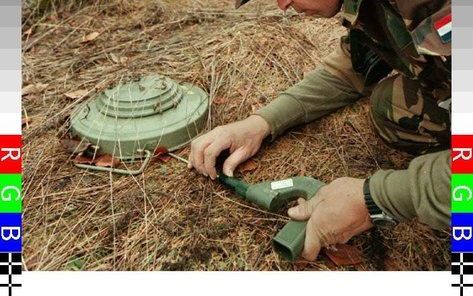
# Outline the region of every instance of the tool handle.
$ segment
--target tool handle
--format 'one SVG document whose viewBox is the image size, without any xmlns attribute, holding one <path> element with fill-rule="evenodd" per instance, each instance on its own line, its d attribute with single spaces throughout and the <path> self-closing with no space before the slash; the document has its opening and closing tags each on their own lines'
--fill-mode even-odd
<svg viewBox="0 0 473 296">
<path fill-rule="evenodd" d="M 272 211 L 278 210 L 294 199 L 301 197 L 308 200 L 314 197 L 319 189 L 326 184 L 310 177 L 295 177 L 285 180 L 259 184 L 250 186 L 247 193 L 248 199 Z M 304 244 L 307 221 L 297 221 L 291 220 L 279 231 L 273 239 L 273 249 L 283 258 L 290 261 L 296 260 L 301 254 Z"/>
<path fill-rule="evenodd" d="M 237 194 L 249 201 L 260 206 L 265 209 L 273 212 L 279 210 L 289 202 L 300 197 L 307 199 L 314 197 L 318 190 L 325 184 L 315 179 L 308 177 L 295 177 L 279 181 L 259 183 L 260 184 L 250 185 L 238 179 L 220 174 L 219 179 L 222 183 L 234 190 Z M 300 256 L 304 245 L 307 221 L 297 221 L 291 220 L 279 231 L 273 239 L 273 246 L 276 252 L 282 257 L 287 260 L 294 261 Z"/>
<path fill-rule="evenodd" d="M 308 177 L 294 177 L 288 179 L 277 181 L 261 183 L 249 186 L 246 193 L 246 199 L 251 202 L 256 204 L 272 212 L 278 211 L 292 201 L 300 197 L 306 199 L 311 199 L 324 184 L 316 179 Z"/>
<path fill-rule="evenodd" d="M 290 220 L 273 238 L 272 242 L 274 250 L 283 258 L 287 260 L 292 261 L 296 260 L 300 255 L 303 249 L 304 244 L 305 240 L 305 236 L 307 221 L 298 221 Z"/>
<path fill-rule="evenodd" d="M 228 187 L 236 192 L 236 193 L 241 196 L 239 197 L 246 198 L 247 191 L 250 185 L 247 183 L 243 181 L 233 177 L 229 177 L 225 175 L 221 172 L 218 176 L 219 181 L 227 187 Z"/>
</svg>

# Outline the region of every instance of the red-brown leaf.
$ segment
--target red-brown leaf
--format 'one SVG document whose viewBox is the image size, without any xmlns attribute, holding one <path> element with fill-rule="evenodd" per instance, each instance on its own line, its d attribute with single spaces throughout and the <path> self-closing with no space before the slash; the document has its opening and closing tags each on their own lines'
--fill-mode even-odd
<svg viewBox="0 0 473 296">
<path fill-rule="evenodd" d="M 77 154 L 83 152 L 87 149 L 88 149 L 91 144 L 90 142 L 83 140 L 82 141 L 77 139 L 61 139 L 61 143 L 68 153 L 75 154 Z"/>
<path fill-rule="evenodd" d="M 94 164 L 94 159 L 92 158 L 87 157 L 80 154 L 79 154 L 74 158 L 73 162 L 77 164 L 87 164 L 91 165 Z"/>
<path fill-rule="evenodd" d="M 96 166 L 101 167 L 109 167 L 114 168 L 119 166 L 120 162 L 120 160 L 108 154 L 104 154 L 96 158 L 94 162 Z"/>
<path fill-rule="evenodd" d="M 237 170 L 241 173 L 247 172 L 251 172 L 257 169 L 258 167 L 258 166 L 257 162 L 251 159 L 243 163 L 244 164 L 239 165 Z"/>
<path fill-rule="evenodd" d="M 217 97 L 213 99 L 213 103 L 216 105 L 220 105 L 228 103 L 228 99 L 224 97 Z"/>
<path fill-rule="evenodd" d="M 154 152 L 154 156 L 155 158 L 164 162 L 167 162 L 172 158 L 166 154 L 169 152 L 167 148 L 163 147 L 157 147 Z"/>
<path fill-rule="evenodd" d="M 169 162 L 172 158 L 171 156 L 167 155 L 162 155 L 158 157 L 159 160 L 166 163 L 167 162 Z"/>
<path fill-rule="evenodd" d="M 167 148 L 163 147 L 157 147 L 154 151 L 154 156 L 158 156 L 159 157 L 160 155 L 167 154 L 169 152 Z"/>
<path fill-rule="evenodd" d="M 363 258 L 362 251 L 356 247 L 344 244 L 338 244 L 325 249 L 325 253 L 336 265 L 340 266 L 355 265 L 359 264 L 363 262 Z"/>
</svg>

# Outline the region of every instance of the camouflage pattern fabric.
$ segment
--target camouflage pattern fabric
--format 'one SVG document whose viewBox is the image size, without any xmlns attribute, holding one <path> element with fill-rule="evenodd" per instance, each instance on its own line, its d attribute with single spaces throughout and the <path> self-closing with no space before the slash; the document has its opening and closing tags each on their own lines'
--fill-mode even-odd
<svg viewBox="0 0 473 296">
<path fill-rule="evenodd" d="M 451 47 L 449 43 L 443 42 L 432 24 L 437 22 L 446 16 L 451 14 L 451 0 L 343 0 L 343 9 L 342 13 L 346 27 L 361 29 L 367 25 L 376 21 L 373 17 L 376 11 L 377 18 L 384 14 L 388 23 L 392 21 L 397 22 L 398 20 L 391 16 L 389 11 L 379 14 L 375 8 L 375 6 L 386 4 L 389 7 L 398 15 L 409 33 L 413 38 L 413 42 L 419 54 L 435 55 L 440 56 L 449 56 L 451 53 Z M 396 32 L 400 27 L 391 27 L 392 32 Z M 367 18 L 365 14 L 372 16 Z"/>
<path fill-rule="evenodd" d="M 449 111 L 443 108 L 451 95 L 450 53 L 449 30 L 437 30 L 450 20 L 450 0 L 344 0 L 343 16 L 345 25 L 351 32 L 342 39 L 335 51 L 323 60 L 322 67 L 310 73 L 300 82 L 279 95 L 275 100 L 255 113 L 264 118 L 270 126 L 273 139 L 289 128 L 299 124 L 310 122 L 354 102 L 363 96 L 371 98 L 371 118 L 382 139 L 391 145 L 414 154 L 421 154 L 438 150 L 444 150 L 436 153 L 430 153 L 414 158 L 405 170 L 378 170 L 370 179 L 370 190 L 374 201 L 389 215 L 401 221 L 417 216 L 421 222 L 438 229 L 448 227 L 450 215 L 450 172 L 449 159 L 450 122 Z M 374 66 L 380 59 L 391 68 Z M 375 73 L 372 79 L 367 79 L 370 73 Z M 353 38 L 361 43 L 353 44 Z M 373 58 L 373 52 L 377 54 L 378 59 Z M 356 63 L 352 60 L 359 58 Z"/>
<path fill-rule="evenodd" d="M 371 103 L 371 118 L 376 129 L 384 141 L 395 148 L 414 154 L 423 154 L 443 150 L 449 148 L 450 134 L 450 118 L 449 111 L 438 106 L 437 102 L 450 96 L 450 94 L 424 88 L 418 81 L 412 80 L 400 74 L 396 74 L 381 81 L 374 89 L 370 97 Z"/>
<path fill-rule="evenodd" d="M 370 97 L 371 112 L 370 116 L 376 130 L 387 144 L 412 154 L 421 154 L 449 148 L 450 134 L 450 111 L 439 106 L 438 102 L 443 102 L 451 97 L 450 87 L 444 87 L 443 84 L 433 88 L 424 85 L 418 80 L 409 78 L 399 73 L 390 76 L 374 85 L 365 85 L 363 76 L 353 70 L 350 52 L 351 50 L 348 36 L 344 36 L 336 50 L 323 61 L 323 68 L 345 83 L 349 84 L 358 92 Z"/>
<path fill-rule="evenodd" d="M 439 87 L 450 88 L 451 72 L 451 43 L 444 40 L 436 29 L 435 24 L 447 17 L 451 16 L 451 1 L 446 0 L 345 0 L 342 15 L 344 19 L 343 24 L 352 31 L 356 31 L 357 40 L 351 40 L 351 42 L 358 42 L 376 52 L 379 57 L 394 69 L 411 79 L 419 80 L 425 86 L 431 88 Z M 357 52 L 352 54 L 353 58 L 358 56 Z M 352 64 L 360 64 L 357 60 Z"/>
<path fill-rule="evenodd" d="M 351 56 L 352 65 L 363 64 L 363 60 L 355 60 L 363 57 L 367 48 L 373 51 L 398 73 L 383 80 L 376 85 L 367 85 L 365 76 L 364 90 L 371 93 L 371 117 L 376 128 L 383 140 L 399 149 L 415 154 L 421 154 L 449 148 L 450 134 L 450 112 L 438 106 L 451 98 L 451 43 L 444 40 L 436 30 L 434 24 L 451 15 L 451 1 L 447 0 L 344 0 L 344 7 L 343 11 L 344 25 L 350 29 L 349 37 L 342 38 L 342 51 L 325 63 L 325 67 L 330 66 L 329 71 L 348 82 L 347 77 L 354 77 L 347 71 L 344 75 L 340 75 L 340 69 L 337 74 L 335 62 L 337 60 L 343 64 L 338 68 L 346 68 L 345 64 L 349 62 L 347 56 Z M 363 52 L 354 52 L 358 41 Z"/>
</svg>

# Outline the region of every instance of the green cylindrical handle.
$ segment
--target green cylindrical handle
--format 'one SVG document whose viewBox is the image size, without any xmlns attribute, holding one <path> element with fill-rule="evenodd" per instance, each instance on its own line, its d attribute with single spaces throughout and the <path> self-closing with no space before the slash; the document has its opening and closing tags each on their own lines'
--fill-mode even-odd
<svg viewBox="0 0 473 296">
<path fill-rule="evenodd" d="M 233 190 L 241 197 L 246 198 L 247 191 L 249 187 L 249 184 L 245 182 L 233 177 L 229 177 L 223 174 L 219 174 L 218 178 L 221 183 Z"/>
<path fill-rule="evenodd" d="M 307 221 L 297 221 L 291 220 L 279 231 L 273 239 L 273 246 L 275 251 L 283 258 L 290 261 L 293 261 L 299 258 L 304 246 Z M 295 193 L 298 197 L 302 197 L 308 200 L 313 198 L 320 188 L 325 185 L 325 184 L 315 179 L 308 177 L 294 177 L 293 179 L 294 187 L 288 192 Z M 284 194 L 288 196 L 290 194 Z"/>
<path fill-rule="evenodd" d="M 219 181 L 235 191 L 241 197 L 269 211 L 278 211 L 289 202 L 301 197 L 307 199 L 311 199 L 324 184 L 318 180 L 308 177 L 295 177 L 284 180 L 270 182 L 266 182 L 250 185 L 238 179 L 220 174 Z M 300 256 L 304 245 L 307 221 L 295 221 L 291 220 L 279 231 L 273 239 L 273 246 L 276 252 L 282 257 L 287 260 L 294 261 Z"/>
<path fill-rule="evenodd" d="M 305 221 L 290 221 L 279 231 L 273 239 L 273 247 L 276 252 L 282 257 L 287 260 L 292 261 L 296 260 L 300 255 L 303 249 L 304 244 L 305 240 L 305 234 L 307 222 Z"/>
</svg>

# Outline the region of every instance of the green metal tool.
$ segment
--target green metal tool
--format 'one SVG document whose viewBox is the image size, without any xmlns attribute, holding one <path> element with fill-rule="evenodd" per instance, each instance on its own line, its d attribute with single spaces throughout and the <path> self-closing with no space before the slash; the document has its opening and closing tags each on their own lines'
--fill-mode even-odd
<svg viewBox="0 0 473 296">
<path fill-rule="evenodd" d="M 313 198 L 319 189 L 326 184 L 311 177 L 294 177 L 278 181 L 266 182 L 255 184 L 249 184 L 237 178 L 227 176 L 222 173 L 223 164 L 230 154 L 228 150 L 224 150 L 219 156 L 216 161 L 216 167 L 218 174 L 218 180 L 227 187 L 231 189 L 239 195 L 242 199 L 255 204 L 271 212 L 275 212 L 281 209 L 290 202 L 300 197 L 307 200 Z M 282 258 L 292 261 L 296 260 L 300 255 L 304 245 L 307 221 L 296 221 L 292 220 L 285 225 L 276 235 L 273 239 L 273 246 L 275 250 Z M 188 161 L 169 152 L 169 155 L 187 164 Z"/>
<path fill-rule="evenodd" d="M 318 190 L 325 184 L 315 179 L 308 177 L 295 177 L 279 181 L 267 182 L 252 185 L 233 177 L 229 177 L 223 174 L 219 174 L 219 181 L 236 192 L 242 198 L 272 212 L 277 211 L 292 201 L 300 197 L 307 199 L 314 197 Z M 278 254 L 285 259 L 292 261 L 296 260 L 300 255 L 304 245 L 306 225 L 307 221 L 294 221 L 292 220 L 285 225 L 276 235 L 273 239 L 273 247 Z"/>
</svg>

